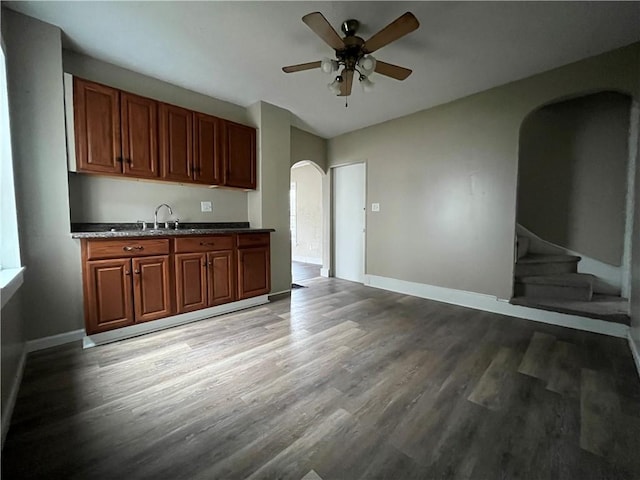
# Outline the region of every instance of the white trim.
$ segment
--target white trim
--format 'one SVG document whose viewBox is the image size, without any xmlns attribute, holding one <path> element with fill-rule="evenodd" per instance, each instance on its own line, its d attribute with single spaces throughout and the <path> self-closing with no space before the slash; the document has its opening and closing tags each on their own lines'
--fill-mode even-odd
<svg viewBox="0 0 640 480">
<path fill-rule="evenodd" d="M 365 275 L 365 285 L 373 287 L 471 308 L 560 326 L 623 338 L 627 336 L 629 329 L 626 325 L 573 315 L 554 312 L 515 305 L 494 296 L 441 287 L 372 275 Z"/>
<path fill-rule="evenodd" d="M 13 412 L 16 402 L 23 375 L 27 353 L 26 344 L 23 348 L 22 353 L 18 362 L 17 370 L 13 380 L 5 409 L 2 413 L 1 434 L 0 450 L 3 446 L 9 429 Z"/>
<path fill-rule="evenodd" d="M 275 292 L 269 293 L 268 297 L 270 298 L 276 296 L 280 295 L 289 294 L 291 293 L 291 289 L 287 289 L 279 292 Z"/>
<path fill-rule="evenodd" d="M 50 336 L 27 341 L 26 346 L 27 352 L 29 353 L 65 344 L 80 340 L 84 337 L 85 332 L 84 328 Z"/>
<path fill-rule="evenodd" d="M 0 308 L 3 308 L 17 291 L 23 283 L 24 279 L 24 273 L 25 267 L 20 268 L 4 269 L 0 269 Z"/>
<path fill-rule="evenodd" d="M 631 331 L 629 331 L 627 335 L 627 338 L 631 352 L 633 357 L 637 372 L 640 376 L 640 353 L 638 350 L 636 343 L 632 337 L 631 335 Z"/>
<path fill-rule="evenodd" d="M 292 256 L 292 257 L 292 261 L 311 264 L 318 265 L 322 265 L 322 259 L 317 257 L 294 256 Z"/>
<path fill-rule="evenodd" d="M 83 348 L 88 348 L 121 340 L 161 330 L 180 325 L 197 321 L 267 303 L 269 302 L 268 295 L 263 295 L 235 302 L 177 315 L 114 330 L 87 336 L 81 337 L 83 341 Z"/>
<path fill-rule="evenodd" d="M 331 273 L 329 268 L 323 268 L 325 267 L 321 268 L 320 273 L 321 276 L 327 278 L 331 276 L 330 273 Z"/>
</svg>

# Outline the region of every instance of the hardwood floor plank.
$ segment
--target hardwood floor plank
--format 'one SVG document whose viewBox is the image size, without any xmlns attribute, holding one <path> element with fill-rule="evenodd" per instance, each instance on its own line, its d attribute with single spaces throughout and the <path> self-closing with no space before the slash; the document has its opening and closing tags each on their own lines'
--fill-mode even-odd
<svg viewBox="0 0 640 480">
<path fill-rule="evenodd" d="M 76 343 L 29 354 L 9 433 L 2 454 L 2 475 L 8 479 L 187 479 L 286 478 L 314 480 L 350 479 L 470 479 L 519 478 L 640 479 L 640 382 L 625 340 L 502 316 L 366 287 L 337 279 L 316 278 L 303 281 L 307 287 L 265 305 L 86 350 Z"/>
</svg>

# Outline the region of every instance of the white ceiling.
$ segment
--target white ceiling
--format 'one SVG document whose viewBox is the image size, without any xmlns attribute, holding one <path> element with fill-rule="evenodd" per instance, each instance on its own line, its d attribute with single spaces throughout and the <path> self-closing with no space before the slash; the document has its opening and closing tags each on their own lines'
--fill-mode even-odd
<svg viewBox="0 0 640 480">
<path fill-rule="evenodd" d="M 58 26 L 63 30 L 66 48 L 214 97 L 245 106 L 262 100 L 292 111 L 295 125 L 327 138 L 417 111 L 600 53 L 640 40 L 640 2 L 605 2 L 2 2 L 9 8 Z M 318 60 L 334 53 L 301 20 L 302 15 L 319 10 L 338 31 L 342 20 L 356 18 L 362 23 L 359 34 L 366 39 L 406 11 L 414 12 L 421 25 L 418 30 L 376 52 L 375 56 L 381 60 L 413 69 L 413 73 L 404 83 L 375 74 L 371 79 L 376 83 L 375 92 L 364 94 L 356 84 L 347 109 L 343 98 L 332 96 L 326 88 L 329 78 L 317 70 L 286 74 L 281 71 L 282 66 Z"/>
</svg>

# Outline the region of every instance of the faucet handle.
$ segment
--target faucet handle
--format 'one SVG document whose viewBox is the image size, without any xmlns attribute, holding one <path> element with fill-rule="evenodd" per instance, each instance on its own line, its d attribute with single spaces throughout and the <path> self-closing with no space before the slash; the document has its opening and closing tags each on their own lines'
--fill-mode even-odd
<svg viewBox="0 0 640 480">
<path fill-rule="evenodd" d="M 176 230 L 180 229 L 179 228 L 179 220 L 180 219 L 176 218 L 174 224 L 175 231 Z"/>
<path fill-rule="evenodd" d="M 136 223 L 140 226 L 142 231 L 146 230 L 146 226 L 147 226 L 145 221 L 139 220 Z"/>
</svg>

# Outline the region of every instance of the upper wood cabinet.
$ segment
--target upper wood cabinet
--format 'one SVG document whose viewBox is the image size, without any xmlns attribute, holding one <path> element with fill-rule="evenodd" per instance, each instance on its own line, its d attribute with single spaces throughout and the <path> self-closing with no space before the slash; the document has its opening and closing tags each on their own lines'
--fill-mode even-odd
<svg viewBox="0 0 640 480">
<path fill-rule="evenodd" d="M 193 163 L 192 159 L 193 151 L 193 112 L 183 108 L 167 104 L 161 103 L 159 108 L 160 126 L 159 134 L 160 142 L 161 175 L 163 179 L 185 182 L 191 181 L 193 177 Z"/>
<path fill-rule="evenodd" d="M 153 100 L 121 91 L 120 98 L 122 148 L 123 169 L 125 174 L 144 177 L 158 177 L 157 126 L 157 103 Z"/>
<path fill-rule="evenodd" d="M 213 185 L 218 185 L 222 183 L 222 146 L 221 136 L 222 120 L 212 116 L 199 113 L 194 113 L 194 163 L 193 174 L 194 180 L 198 182 Z"/>
<path fill-rule="evenodd" d="M 157 103 L 153 100 L 124 92 L 99 84 L 74 77 L 74 106 L 76 158 L 78 171 L 85 172 L 111 174 L 123 174 L 146 178 L 154 178 L 158 176 L 157 133 Z"/>
<path fill-rule="evenodd" d="M 231 122 L 225 122 L 224 127 L 224 185 L 226 186 L 250 189 L 256 189 L 256 129 Z"/>
<path fill-rule="evenodd" d="M 74 100 L 75 138 L 76 158 L 78 171 L 102 173 L 122 173 L 120 121 L 119 90 L 74 77 Z"/>
<path fill-rule="evenodd" d="M 73 76 L 73 114 L 75 153 L 75 168 L 72 159 L 70 168 L 79 172 L 127 176 L 187 183 L 196 183 L 246 189 L 256 189 L 256 132 L 254 128 L 158 101 L 78 78 Z M 70 91 L 65 86 L 65 95 L 70 95 Z"/>
</svg>

